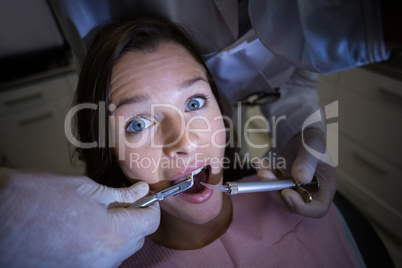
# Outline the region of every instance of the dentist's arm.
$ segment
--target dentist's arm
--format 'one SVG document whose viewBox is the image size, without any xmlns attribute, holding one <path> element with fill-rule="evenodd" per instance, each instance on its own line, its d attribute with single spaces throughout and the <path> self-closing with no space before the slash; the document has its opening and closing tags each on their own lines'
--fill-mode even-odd
<svg viewBox="0 0 402 268">
<path fill-rule="evenodd" d="M 40 266 L 61 267 L 108 267 L 117 266 L 123 261 L 142 247 L 145 236 L 155 231 L 159 225 L 160 217 L 159 205 L 155 204 L 147 208 L 141 209 L 128 209 L 123 207 L 148 194 L 149 188 L 146 183 L 138 183 L 128 188 L 116 189 L 100 185 L 86 177 L 70 177 L 44 173 L 19 171 L 8 169 L 0 169 L 0 214 L 2 219 L 0 225 L 0 267 L 36 267 Z"/>
</svg>

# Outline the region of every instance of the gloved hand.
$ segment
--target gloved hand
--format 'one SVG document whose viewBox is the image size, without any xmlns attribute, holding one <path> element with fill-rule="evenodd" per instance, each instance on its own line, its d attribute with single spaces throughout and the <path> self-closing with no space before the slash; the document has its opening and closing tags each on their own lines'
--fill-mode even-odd
<svg viewBox="0 0 402 268">
<path fill-rule="evenodd" d="M 160 211 L 158 202 L 147 208 L 135 209 L 128 209 L 124 207 L 147 194 L 150 186 L 143 182 L 138 183 L 128 188 L 116 189 L 100 185 L 86 177 L 70 177 L 46 173 L 19 171 L 8 169 L 0 169 L 0 214 L 2 219 L 0 225 L 0 267 L 36 267 L 40 266 L 59 267 L 105 267 L 118 266 L 121 262 L 140 249 L 143 245 L 145 236 L 156 231 L 160 221 Z"/>
<path fill-rule="evenodd" d="M 309 153 L 305 148 L 302 142 L 301 135 L 299 134 L 291 140 L 286 147 L 283 153 L 288 169 L 288 173 L 297 181 L 302 184 L 310 183 L 315 173 L 320 183 L 319 191 L 313 194 L 313 199 L 311 203 L 305 203 L 299 193 L 291 189 L 287 189 L 280 191 L 269 192 L 273 199 L 279 204 L 290 211 L 305 216 L 317 218 L 322 217 L 326 214 L 331 204 L 337 188 L 338 179 L 335 168 L 321 161 Z M 324 153 L 326 150 L 324 135 L 319 129 L 306 129 L 304 132 L 304 140 L 307 145 L 320 153 Z M 275 180 L 275 176 L 270 170 L 259 167 L 257 174 L 261 180 Z"/>
</svg>

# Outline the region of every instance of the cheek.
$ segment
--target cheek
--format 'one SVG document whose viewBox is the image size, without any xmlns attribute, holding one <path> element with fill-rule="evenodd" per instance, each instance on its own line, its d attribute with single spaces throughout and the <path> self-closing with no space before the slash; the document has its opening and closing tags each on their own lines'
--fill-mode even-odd
<svg viewBox="0 0 402 268">
<path fill-rule="evenodd" d="M 210 141 L 212 146 L 218 149 L 222 149 L 224 150 L 226 143 L 226 129 L 224 123 L 220 114 L 216 115 L 218 116 L 215 116 L 213 121 L 211 121 L 211 129 L 212 129 L 210 137 Z"/>
<path fill-rule="evenodd" d="M 154 134 L 152 131 L 144 131 L 142 135 L 132 133 L 130 134 L 126 133 L 126 120 L 124 116 L 117 115 L 115 116 L 110 116 L 110 124 L 109 128 L 111 133 L 113 133 L 109 138 L 109 142 L 114 145 L 114 149 L 115 155 L 119 161 L 128 161 L 136 158 L 136 155 L 144 155 L 144 150 L 148 145 Z"/>
<path fill-rule="evenodd" d="M 158 175 L 158 171 L 155 159 L 157 158 L 154 154 L 155 152 L 146 148 L 134 149 L 127 147 L 125 147 L 124 159 L 120 159 L 119 164 L 123 172 L 130 181 L 134 183 L 140 180 L 148 183 L 149 184 L 153 184 L 159 182 Z M 118 148 L 114 151 L 118 154 Z"/>
<path fill-rule="evenodd" d="M 212 196 L 207 202 L 200 204 L 196 205 L 190 204 L 184 201 L 178 196 L 165 199 L 163 202 L 160 202 L 160 206 L 162 210 L 169 214 L 173 215 L 179 218 L 195 224 L 203 224 L 208 222 L 212 220 L 219 215 L 222 208 L 222 192 L 215 191 Z"/>
<path fill-rule="evenodd" d="M 156 151 L 149 148 L 149 141 L 153 133 L 151 132 L 147 132 L 143 135 L 126 135 L 125 130 L 125 124 L 123 116 L 114 116 L 111 126 L 111 132 L 114 133 L 112 144 L 114 144 L 114 153 L 119 162 L 119 164 L 123 172 L 129 180 L 129 181 L 134 183 L 140 180 L 144 181 L 150 184 L 157 183 L 158 179 L 157 169 L 155 167 L 155 160 L 158 156 Z"/>
<path fill-rule="evenodd" d="M 217 122 L 216 131 L 216 141 L 217 145 L 221 146 L 225 146 L 226 140 L 226 130 L 225 126 L 223 122 L 223 120 L 219 120 L 219 122 Z"/>
</svg>

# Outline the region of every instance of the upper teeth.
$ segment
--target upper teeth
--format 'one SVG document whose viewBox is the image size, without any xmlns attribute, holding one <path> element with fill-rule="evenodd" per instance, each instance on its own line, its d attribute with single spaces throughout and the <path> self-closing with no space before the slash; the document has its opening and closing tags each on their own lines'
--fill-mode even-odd
<svg viewBox="0 0 402 268">
<path fill-rule="evenodd" d="M 192 174 L 193 176 L 201 172 L 201 171 L 204 167 L 201 168 L 196 170 L 192 172 Z"/>
</svg>

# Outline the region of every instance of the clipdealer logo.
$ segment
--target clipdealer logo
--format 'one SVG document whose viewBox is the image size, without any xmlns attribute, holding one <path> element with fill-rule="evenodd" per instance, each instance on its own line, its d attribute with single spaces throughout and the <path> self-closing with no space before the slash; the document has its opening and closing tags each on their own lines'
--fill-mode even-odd
<svg viewBox="0 0 402 268">
<path fill-rule="evenodd" d="M 317 151 L 307 145 L 304 138 L 304 130 L 309 126 L 313 124 L 322 120 L 321 111 L 322 110 L 318 110 L 306 119 L 302 126 L 302 141 L 303 145 L 308 152 L 318 159 L 333 167 L 337 167 L 339 159 L 339 153 L 338 149 L 339 147 L 339 143 L 338 122 L 326 124 L 326 151 L 323 153 Z M 338 100 L 325 106 L 325 118 L 326 120 L 338 117 Z"/>
<path fill-rule="evenodd" d="M 113 112 L 115 108 L 113 104 L 106 108 L 105 102 L 100 102 L 99 105 L 88 103 L 80 104 L 72 108 L 66 116 L 64 124 L 65 134 L 71 144 L 77 147 L 83 148 L 106 147 L 106 130 L 109 134 L 108 139 L 110 147 L 115 147 L 116 138 L 112 126 L 115 126 L 120 132 L 124 130 L 124 118 L 120 116 L 116 118 L 109 116 L 110 125 L 106 127 L 105 118 L 107 115 L 106 110 Z M 305 141 L 304 131 L 314 124 L 322 121 L 321 110 L 317 110 L 305 120 L 302 125 L 301 132 L 302 143 L 305 149 L 313 156 L 329 165 L 336 167 L 338 164 L 338 122 L 326 123 L 326 151 L 322 153 L 311 148 Z M 72 119 L 77 112 L 84 109 L 98 110 L 99 114 L 98 120 L 99 134 L 98 141 L 82 142 L 75 138 L 72 129 Z M 227 120 L 229 127 L 211 135 L 212 140 L 211 142 L 215 147 L 220 146 L 226 147 L 232 146 L 236 143 L 233 135 L 235 126 L 231 119 L 226 116 L 221 116 L 217 118 L 211 120 Z M 150 131 L 149 136 L 145 135 L 134 142 L 130 142 L 124 138 L 118 142 L 119 149 L 119 159 L 124 161 L 126 148 L 138 148 L 144 145 L 151 138 L 152 146 L 160 148 L 167 145 L 163 144 L 159 145 L 154 143 L 152 139 L 152 134 Z M 181 120 L 184 127 L 175 143 L 182 138 L 184 134 L 188 134 L 184 129 L 190 128 L 189 123 L 195 120 L 202 120 L 207 126 L 202 129 L 191 129 L 188 131 L 205 132 L 210 132 L 211 128 L 210 123 L 208 118 L 195 118 L 189 122 L 185 122 L 183 115 L 175 106 L 163 104 L 156 104 L 152 108 L 159 107 L 170 108 L 180 115 Z M 269 132 L 272 130 L 272 147 L 276 148 L 276 134 L 277 126 L 280 121 L 286 120 L 286 116 L 282 116 L 278 118 L 272 117 L 272 129 L 268 121 L 264 121 L 266 128 L 253 130 L 259 132 Z M 338 117 L 338 100 L 325 106 L 325 118 L 326 120 Z M 225 130 L 228 135 L 229 139 L 226 144 L 217 144 L 215 141 L 216 135 Z M 250 141 L 246 135 L 245 140 L 249 146 L 257 146 Z M 262 116 L 253 119 L 266 119 Z M 249 124 L 248 120 L 245 125 Z M 190 139 L 189 137 L 185 136 L 185 138 Z M 206 147 L 210 146 L 207 143 Z"/>
</svg>

